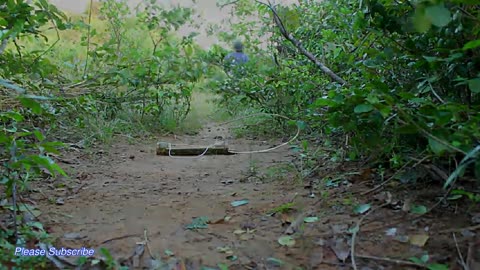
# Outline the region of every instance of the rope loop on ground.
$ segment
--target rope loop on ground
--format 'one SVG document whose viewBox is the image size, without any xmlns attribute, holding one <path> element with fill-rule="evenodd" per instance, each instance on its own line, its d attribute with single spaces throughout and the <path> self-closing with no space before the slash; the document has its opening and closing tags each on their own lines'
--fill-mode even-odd
<svg viewBox="0 0 480 270">
<path fill-rule="evenodd" d="M 276 146 L 266 149 L 251 151 L 241 151 L 229 150 L 227 151 L 233 154 L 247 154 L 264 153 L 272 151 L 278 149 L 291 143 L 297 139 L 300 133 L 300 128 L 297 124 L 297 131 L 295 135 L 291 139 L 286 142 Z M 268 113 L 256 113 L 251 115 L 241 117 L 218 124 L 215 126 L 222 126 L 230 123 L 239 121 L 245 119 L 261 115 L 278 117 L 282 118 L 286 120 L 292 120 L 284 115 Z M 185 159 L 192 159 L 199 158 L 205 155 L 210 148 L 215 146 L 217 144 L 212 144 L 206 147 L 203 153 L 197 156 L 189 157 L 184 157 L 172 156 L 171 153 L 172 148 L 171 147 L 171 143 L 168 144 L 169 149 L 168 150 L 168 154 L 170 158 Z"/>
</svg>

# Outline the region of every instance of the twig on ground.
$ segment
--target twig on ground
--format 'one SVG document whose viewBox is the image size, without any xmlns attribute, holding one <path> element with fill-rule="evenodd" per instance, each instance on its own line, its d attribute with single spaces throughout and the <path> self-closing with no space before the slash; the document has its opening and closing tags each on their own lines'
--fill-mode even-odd
<svg viewBox="0 0 480 270">
<path fill-rule="evenodd" d="M 358 269 L 356 265 L 355 258 L 355 241 L 359 231 L 360 231 L 360 227 L 361 223 L 365 220 L 365 218 L 376 210 L 384 207 L 385 206 L 389 205 L 391 202 L 387 202 L 373 209 L 360 218 L 357 223 L 352 235 L 351 246 L 351 254 L 352 266 L 354 270 L 356 270 Z"/>
<path fill-rule="evenodd" d="M 457 239 L 455 233 L 452 233 L 453 238 L 455 243 L 456 249 L 459 257 L 458 261 L 460 265 L 461 265 L 464 270 L 469 270 L 469 268 L 465 262 L 465 261 L 459 247 Z"/>
<path fill-rule="evenodd" d="M 148 243 L 149 241 L 147 235 L 147 229 L 144 229 L 144 241 L 145 245 L 147 248 L 149 254 L 151 258 L 156 258 L 152 255 L 151 250 L 151 249 Z"/>
<path fill-rule="evenodd" d="M 403 260 L 395 259 L 384 257 L 379 257 L 375 256 L 365 255 L 361 254 L 363 255 L 357 255 L 358 258 L 370 260 L 374 260 L 378 261 L 387 262 L 395 264 L 402 265 L 413 266 L 421 268 L 427 268 L 427 266 L 408 261 Z"/>
<path fill-rule="evenodd" d="M 440 231 L 437 233 L 450 233 L 461 232 L 465 230 L 473 231 L 479 229 L 480 229 L 480 224 L 477 225 L 463 228 L 449 229 Z"/>
<path fill-rule="evenodd" d="M 112 241 L 119 240 L 132 237 L 140 237 L 140 235 L 138 234 L 130 234 L 122 236 L 121 236 L 108 239 L 100 243 L 101 244 L 105 244 Z"/>
</svg>

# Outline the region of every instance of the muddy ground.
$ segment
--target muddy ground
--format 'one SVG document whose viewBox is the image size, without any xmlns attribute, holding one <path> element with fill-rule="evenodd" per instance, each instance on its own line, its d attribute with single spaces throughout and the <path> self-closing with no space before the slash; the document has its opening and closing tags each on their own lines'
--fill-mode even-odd
<svg viewBox="0 0 480 270">
<path fill-rule="evenodd" d="M 360 225 L 360 231 L 354 238 L 357 269 L 416 269 L 420 266 L 407 265 L 409 257 L 420 257 L 428 252 L 431 261 L 456 266 L 449 269 L 461 269 L 456 262 L 459 256 L 452 232 L 463 255 L 475 264 L 474 256 L 479 256 L 478 233 L 480 218 L 463 214 L 467 211 L 478 213 L 471 203 L 458 202 L 438 205 L 431 213 L 421 216 L 406 213 L 405 208 L 414 203 L 432 206 L 437 200 L 439 184 L 431 184 L 420 191 L 396 187 L 397 193 L 387 192 L 389 186 L 365 195 L 360 194 L 374 187 L 374 172 L 354 164 L 329 165 L 327 161 L 320 174 L 311 178 L 318 186 L 312 197 L 308 183 L 297 183 L 293 173 L 271 168 L 290 163 L 296 155 L 287 147 L 266 153 L 223 156 L 205 156 L 198 158 L 174 158 L 155 155 L 156 142 L 165 141 L 177 144 L 208 145 L 215 141 L 226 141 L 229 147 L 241 151 L 265 149 L 281 142 L 273 140 L 269 141 L 234 139 L 225 127 L 217 128 L 211 123 L 195 136 L 172 136 L 151 140 L 143 139 L 132 142 L 119 136 L 111 147 L 95 147 L 89 150 L 72 148 L 57 161 L 72 174 L 73 180 L 51 179 L 48 186 L 42 185 L 42 192 L 31 195 L 43 213 L 40 218 L 50 232 L 57 237 L 56 247 L 93 247 L 98 251 L 100 247 L 106 247 L 116 259 L 125 260 L 131 256 L 137 244 L 147 235 L 151 255 L 163 261 L 170 257 L 187 260 L 195 266 L 186 269 L 199 269 L 199 264 L 215 267 L 219 263 L 224 263 L 232 269 L 292 269 L 298 265 L 306 269 L 351 269 L 352 228 L 365 214 L 355 214 L 353 210 L 356 204 L 371 203 L 372 207 Z M 210 221 L 205 228 L 187 229 L 196 217 L 207 217 Z M 140 261 L 140 267 L 150 268 L 152 263 L 149 252 L 145 251 Z M 331 176 L 340 176 L 341 181 L 320 185 L 327 174 Z M 248 199 L 248 204 L 232 207 L 231 202 Z M 283 209 L 272 216 L 267 213 L 283 205 Z M 284 237 L 281 245 L 278 239 L 290 234 L 295 241 Z M 290 211 L 284 204 L 293 203 Z"/>
</svg>

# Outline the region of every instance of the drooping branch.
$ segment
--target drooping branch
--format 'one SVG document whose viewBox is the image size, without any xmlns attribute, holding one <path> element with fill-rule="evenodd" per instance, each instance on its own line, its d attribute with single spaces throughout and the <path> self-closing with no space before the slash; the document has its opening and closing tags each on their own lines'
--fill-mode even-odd
<svg viewBox="0 0 480 270">
<path fill-rule="evenodd" d="M 255 1 L 258 3 L 267 6 L 271 11 L 273 15 L 275 23 L 279 29 L 281 34 L 289 41 L 305 56 L 311 61 L 326 74 L 335 81 L 343 85 L 347 84 L 347 82 L 335 73 L 323 63 L 315 57 L 312 53 L 305 49 L 301 42 L 295 38 L 292 34 L 288 32 L 277 12 L 274 6 L 269 1 L 268 4 L 259 1 Z"/>
</svg>

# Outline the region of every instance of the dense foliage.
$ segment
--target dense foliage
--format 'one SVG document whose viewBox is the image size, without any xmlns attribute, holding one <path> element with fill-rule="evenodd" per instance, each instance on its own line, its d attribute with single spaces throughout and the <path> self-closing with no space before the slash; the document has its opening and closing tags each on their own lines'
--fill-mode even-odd
<svg viewBox="0 0 480 270">
<path fill-rule="evenodd" d="M 31 191 L 29 182 L 46 177 L 56 178 L 58 174 L 68 176 L 56 163 L 53 157 L 65 145 L 48 139 L 54 137 L 83 145 L 100 140 L 104 142 L 115 133 L 141 131 L 143 127 L 168 130 L 176 126 L 189 113 L 192 90 L 207 67 L 197 52 L 198 48 L 193 41 L 194 34 L 181 38 L 172 34 L 191 19 L 192 9 L 179 7 L 171 9 L 163 9 L 153 1 L 148 1 L 133 15 L 125 1 L 104 0 L 101 5 L 91 6 L 84 16 L 68 16 L 46 1 L 9 0 L 0 4 L 0 91 L 1 97 L 0 125 L 0 160 L 2 164 L 0 174 L 2 209 L 2 220 L 8 220 L 8 229 L 0 230 L 1 264 L 20 267 L 27 269 L 35 265 L 35 269 L 48 268 L 45 257 L 16 257 L 13 251 L 16 245 L 31 246 L 38 242 L 49 243 L 48 235 L 42 224 L 33 221 L 40 213 L 34 206 L 20 201 L 24 193 Z"/>
<path fill-rule="evenodd" d="M 334 82 L 282 35 L 280 30 L 282 26 L 275 23 L 271 8 L 264 4 L 251 5 L 250 9 L 257 9 L 262 16 L 275 42 L 270 51 L 273 55 L 257 61 L 271 64 L 252 68 L 248 76 L 239 79 L 235 77 L 224 89 L 228 100 L 238 96 L 239 89 L 245 103 L 254 103 L 265 111 L 284 114 L 308 122 L 314 135 L 322 131 L 344 138 L 348 157 L 352 160 L 369 156 L 371 161 L 391 160 L 390 165 L 397 167 L 408 161 L 410 156 L 426 151 L 438 160 L 460 159 L 479 144 L 480 75 L 479 71 L 480 63 L 479 52 L 480 8 L 466 1 L 420 1 L 416 3 L 405 1 L 300 1 L 300 5 L 274 8 L 287 32 L 300 41 L 305 49 L 347 82 L 343 85 Z M 475 164 L 468 166 L 480 178 L 480 162 L 477 157 Z M 238 15 L 246 14 L 242 6 L 236 10 Z M 258 31 L 265 34 L 265 30 L 258 27 Z M 478 156 L 476 150 L 471 156 Z"/>
</svg>

